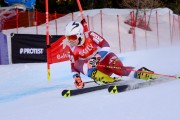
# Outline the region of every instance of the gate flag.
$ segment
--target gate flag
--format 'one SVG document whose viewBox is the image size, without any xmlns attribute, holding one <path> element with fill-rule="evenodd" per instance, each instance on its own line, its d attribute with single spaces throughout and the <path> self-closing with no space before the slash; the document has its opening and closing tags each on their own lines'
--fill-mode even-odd
<svg viewBox="0 0 180 120">
<path fill-rule="evenodd" d="M 49 54 L 48 58 L 49 64 L 57 63 L 59 62 L 68 61 L 69 59 L 69 46 L 66 44 L 64 44 L 65 38 L 65 36 L 60 37 L 56 42 L 55 42 L 51 44 L 49 48 L 47 48 L 49 52 Z"/>
</svg>

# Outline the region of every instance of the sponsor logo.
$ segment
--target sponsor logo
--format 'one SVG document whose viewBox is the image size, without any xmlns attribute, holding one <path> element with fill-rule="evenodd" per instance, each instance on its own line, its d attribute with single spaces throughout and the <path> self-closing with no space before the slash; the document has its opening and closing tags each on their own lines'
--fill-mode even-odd
<svg viewBox="0 0 180 120">
<path fill-rule="evenodd" d="M 110 65 L 113 61 L 114 63 L 117 58 L 117 56 L 114 56 L 110 58 L 109 63 Z"/>
<path fill-rule="evenodd" d="M 69 55 L 67 54 L 62 53 L 64 54 L 60 55 L 62 54 L 57 54 L 57 59 L 61 59 L 68 58 Z"/>
<path fill-rule="evenodd" d="M 82 56 L 84 56 L 86 54 L 87 54 L 93 49 L 93 45 L 91 44 L 90 44 L 86 46 L 85 49 L 84 49 L 78 53 Z"/>
<path fill-rule="evenodd" d="M 44 49 L 42 48 L 20 48 L 19 53 L 22 54 L 39 54 L 37 55 L 42 54 L 43 54 Z"/>
<path fill-rule="evenodd" d="M 97 42 L 98 43 L 102 41 L 103 39 L 98 35 L 93 32 L 89 35 L 92 35 L 93 36 L 93 40 Z"/>
</svg>

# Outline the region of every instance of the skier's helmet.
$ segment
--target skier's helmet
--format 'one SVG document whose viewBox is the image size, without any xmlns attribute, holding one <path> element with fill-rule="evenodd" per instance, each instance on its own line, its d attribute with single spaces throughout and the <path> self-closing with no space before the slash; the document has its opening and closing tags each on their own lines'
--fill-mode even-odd
<svg viewBox="0 0 180 120">
<path fill-rule="evenodd" d="M 68 23 L 65 29 L 65 35 L 68 40 L 69 41 L 71 45 L 75 46 L 79 46 L 83 45 L 85 40 L 83 32 L 84 30 L 82 24 L 79 22 L 71 21 L 73 22 Z"/>
</svg>

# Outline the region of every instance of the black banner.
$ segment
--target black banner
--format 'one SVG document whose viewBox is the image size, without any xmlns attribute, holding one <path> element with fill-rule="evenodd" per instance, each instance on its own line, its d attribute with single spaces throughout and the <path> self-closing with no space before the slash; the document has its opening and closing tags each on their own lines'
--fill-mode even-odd
<svg viewBox="0 0 180 120">
<path fill-rule="evenodd" d="M 13 34 L 12 32 L 11 37 L 11 41 L 12 59 L 12 63 L 32 63 L 45 62 L 47 61 L 46 52 L 46 35 L 41 35 L 23 34 Z M 51 35 L 50 38 L 50 43 L 52 43 L 59 39 L 62 36 L 58 35 Z"/>
</svg>

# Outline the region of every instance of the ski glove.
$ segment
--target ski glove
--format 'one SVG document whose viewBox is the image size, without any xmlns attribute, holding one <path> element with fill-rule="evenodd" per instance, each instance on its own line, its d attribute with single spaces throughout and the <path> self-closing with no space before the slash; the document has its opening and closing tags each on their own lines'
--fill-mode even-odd
<svg viewBox="0 0 180 120">
<path fill-rule="evenodd" d="M 77 89 L 82 89 L 84 87 L 84 83 L 81 79 L 80 75 L 78 74 L 74 74 L 76 75 L 73 75 L 74 80 L 75 80 L 74 84 Z"/>
<path fill-rule="evenodd" d="M 88 64 L 88 67 L 89 69 L 94 68 L 96 67 L 101 58 L 102 57 L 98 54 L 97 54 L 89 60 L 87 64 Z"/>
</svg>

